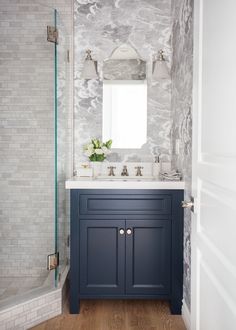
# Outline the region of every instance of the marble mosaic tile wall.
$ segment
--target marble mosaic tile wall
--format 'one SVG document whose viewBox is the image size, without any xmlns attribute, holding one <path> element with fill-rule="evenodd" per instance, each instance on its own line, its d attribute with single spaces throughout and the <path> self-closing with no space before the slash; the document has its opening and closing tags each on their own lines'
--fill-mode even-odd
<svg viewBox="0 0 236 330">
<path fill-rule="evenodd" d="M 86 49 L 92 49 L 94 57 L 98 62 L 100 72 L 102 68 L 102 62 L 109 57 L 114 49 L 124 43 L 128 43 L 138 51 L 143 60 L 147 61 L 148 89 L 148 133 L 147 142 L 141 150 L 123 149 L 118 149 L 109 156 L 110 161 L 153 161 L 153 154 L 162 153 L 166 161 L 170 161 L 171 147 L 170 140 L 171 118 L 171 80 L 152 85 L 150 80 L 152 56 L 160 49 L 164 49 L 170 65 L 171 59 L 171 0 L 137 0 L 133 1 L 115 0 L 74 0 L 74 6 L 74 85 L 74 101 L 75 105 L 74 114 L 74 146 L 75 168 L 80 161 L 88 160 L 83 154 L 83 147 L 93 137 L 101 138 L 102 134 L 102 81 L 96 80 L 86 81 L 80 78 Z M 131 125 L 135 125 L 135 118 Z"/>
<path fill-rule="evenodd" d="M 25 0 L 1 0 L 0 13 L 0 91 L 1 95 L 0 106 L 0 199 L 0 276 L 47 276 L 46 263 L 46 256 L 54 250 L 54 59 L 53 44 L 46 42 L 46 25 L 53 25 L 53 11 L 48 5 L 56 6 L 56 1 L 41 0 L 39 5 L 38 1 Z M 62 12 L 62 16 L 69 30 L 71 24 L 71 3 L 63 0 L 58 0 L 58 7 Z M 63 100 L 63 84 L 59 92 L 59 110 L 64 109 L 65 104 Z M 59 199 L 59 207 L 63 208 L 65 197 Z M 61 85 L 65 80 L 63 74 L 60 78 Z"/>
<path fill-rule="evenodd" d="M 0 36 L 1 84 L 1 133 L 0 156 L 1 160 L 0 171 L 1 188 L 0 193 L 0 229 L 1 233 L 0 246 L 0 276 L 46 276 L 45 258 L 48 252 L 53 250 L 52 234 L 53 230 L 53 141 L 53 88 L 48 87 L 53 85 L 53 46 L 45 42 L 45 25 L 53 23 L 53 11 L 48 8 L 27 2 L 2 0 L 0 12 L 1 32 Z"/>
<path fill-rule="evenodd" d="M 172 166 L 179 169 L 183 174 L 183 178 L 187 185 L 184 198 L 189 199 L 191 195 L 191 173 L 192 133 L 192 67 L 193 45 L 193 0 L 174 0 L 172 4 L 173 33 L 172 38 L 173 52 L 172 75 L 172 96 L 171 105 L 173 118 L 172 133 L 172 143 L 173 149 Z M 190 292 L 191 260 L 191 244 L 190 240 L 191 224 L 191 215 L 189 210 L 185 210 L 184 225 L 184 299 L 189 309 L 191 306 Z M 175 143 L 176 139 L 180 139 L 180 151 L 179 155 L 175 155 Z"/>
</svg>

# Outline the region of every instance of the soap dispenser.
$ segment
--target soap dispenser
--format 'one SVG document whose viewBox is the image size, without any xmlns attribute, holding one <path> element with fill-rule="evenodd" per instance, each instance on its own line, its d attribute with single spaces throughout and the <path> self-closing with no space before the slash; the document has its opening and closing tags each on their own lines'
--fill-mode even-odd
<svg viewBox="0 0 236 330">
<path fill-rule="evenodd" d="M 161 168 L 160 159 L 160 155 L 156 156 L 155 155 L 155 160 L 153 164 L 153 177 L 156 177 L 154 178 L 159 179 L 160 172 Z"/>
</svg>

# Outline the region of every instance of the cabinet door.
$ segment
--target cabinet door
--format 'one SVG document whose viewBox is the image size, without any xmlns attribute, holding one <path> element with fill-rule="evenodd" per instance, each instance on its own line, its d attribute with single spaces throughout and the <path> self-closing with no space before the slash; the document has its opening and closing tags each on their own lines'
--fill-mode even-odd
<svg viewBox="0 0 236 330">
<path fill-rule="evenodd" d="M 125 250 L 125 220 L 82 220 L 80 223 L 80 293 L 83 294 L 97 295 L 122 294 L 124 293 L 124 280 L 125 272 L 124 268 Z"/>
<path fill-rule="evenodd" d="M 152 295 L 161 294 L 169 294 L 170 292 L 171 255 L 171 225 L 169 220 L 128 220 L 126 223 L 126 294 L 148 294 Z"/>
</svg>

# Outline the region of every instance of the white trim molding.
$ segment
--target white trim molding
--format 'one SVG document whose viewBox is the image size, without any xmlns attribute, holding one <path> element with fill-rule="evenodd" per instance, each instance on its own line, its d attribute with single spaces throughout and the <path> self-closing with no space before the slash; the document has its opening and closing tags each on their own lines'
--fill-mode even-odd
<svg viewBox="0 0 236 330">
<path fill-rule="evenodd" d="M 185 301 L 186 300 L 183 300 L 182 311 L 182 317 L 185 324 L 187 330 L 190 330 L 191 328 L 191 315 L 188 307 Z"/>
</svg>

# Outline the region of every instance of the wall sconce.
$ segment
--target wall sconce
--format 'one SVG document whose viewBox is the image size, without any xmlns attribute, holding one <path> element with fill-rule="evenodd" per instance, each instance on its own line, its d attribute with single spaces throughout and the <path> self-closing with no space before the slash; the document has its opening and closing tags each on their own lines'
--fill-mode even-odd
<svg viewBox="0 0 236 330">
<path fill-rule="evenodd" d="M 97 61 L 94 61 L 92 58 L 91 54 L 91 50 L 88 49 L 86 52 L 86 54 L 87 54 L 85 59 L 83 68 L 82 73 L 82 78 L 85 79 L 98 79 L 97 65 Z"/>
<path fill-rule="evenodd" d="M 153 63 L 153 71 L 152 76 L 154 80 L 158 80 L 167 79 L 170 77 L 168 68 L 166 64 L 166 61 L 163 55 L 163 50 L 160 50 L 158 53 L 158 57 Z"/>
</svg>

